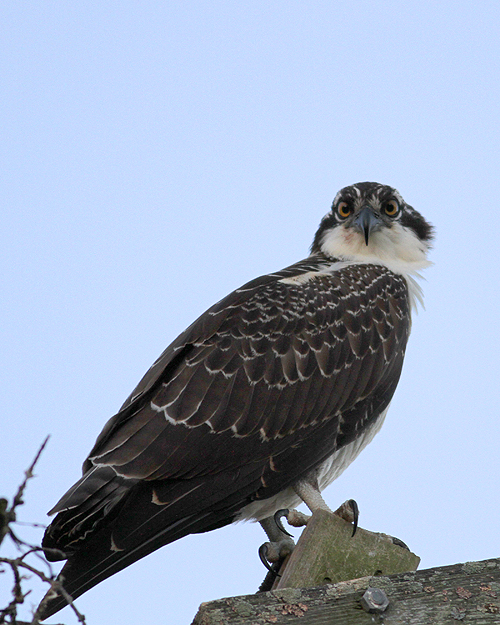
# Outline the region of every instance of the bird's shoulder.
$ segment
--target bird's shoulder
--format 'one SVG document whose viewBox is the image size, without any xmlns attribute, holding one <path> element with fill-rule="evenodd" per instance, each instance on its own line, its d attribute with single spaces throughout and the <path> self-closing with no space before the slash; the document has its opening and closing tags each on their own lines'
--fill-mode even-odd
<svg viewBox="0 0 500 625">
<path fill-rule="evenodd" d="M 171 363 L 186 355 L 185 349 L 189 346 L 211 345 L 223 340 L 228 333 L 235 339 L 263 334 L 264 330 L 273 331 L 273 321 L 284 314 L 291 313 L 297 323 L 299 314 L 304 306 L 312 306 L 310 282 L 315 278 L 318 286 L 322 279 L 331 282 L 332 273 L 327 272 L 333 263 L 322 254 L 315 254 L 278 271 L 260 276 L 242 285 L 217 302 L 203 313 L 162 352 L 121 407 L 122 411 L 138 400 L 155 384 Z"/>
</svg>

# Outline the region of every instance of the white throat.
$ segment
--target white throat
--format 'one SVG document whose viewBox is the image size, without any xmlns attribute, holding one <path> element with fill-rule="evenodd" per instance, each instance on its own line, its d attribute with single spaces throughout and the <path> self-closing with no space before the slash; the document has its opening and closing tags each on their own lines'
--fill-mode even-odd
<svg viewBox="0 0 500 625">
<path fill-rule="evenodd" d="M 427 259 L 428 246 L 416 236 L 412 229 L 403 227 L 400 223 L 396 223 L 390 228 L 385 228 L 371 234 L 367 246 L 362 234 L 340 225 L 326 231 L 320 246 L 323 253 L 328 256 L 348 263 L 379 264 L 384 265 L 393 272 L 402 275 L 407 279 L 412 307 L 416 307 L 417 300 L 423 305 L 422 289 L 414 277 L 421 278 L 419 271 L 434 264 Z"/>
<path fill-rule="evenodd" d="M 365 263 L 383 264 L 397 273 L 411 273 L 424 269 L 432 264 L 427 258 L 428 246 L 418 238 L 414 232 L 396 222 L 391 228 L 385 228 L 371 234 L 367 246 L 362 234 L 340 225 L 325 232 L 321 245 L 321 250 L 329 257 Z"/>
</svg>

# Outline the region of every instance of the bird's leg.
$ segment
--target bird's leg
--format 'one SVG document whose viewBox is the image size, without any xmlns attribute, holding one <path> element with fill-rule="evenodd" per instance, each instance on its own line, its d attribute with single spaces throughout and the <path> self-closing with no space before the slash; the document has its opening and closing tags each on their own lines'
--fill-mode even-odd
<svg viewBox="0 0 500 625">
<path fill-rule="evenodd" d="M 269 538 L 269 542 L 263 543 L 259 549 L 259 556 L 262 562 L 269 572 L 258 591 L 270 590 L 274 581 L 279 574 L 278 572 L 285 558 L 293 551 L 295 544 L 290 534 L 283 530 L 287 536 L 285 536 L 277 524 L 274 517 L 268 517 L 259 522 Z"/>
<path fill-rule="evenodd" d="M 316 480 L 304 480 L 294 484 L 294 490 L 308 506 L 312 513 L 319 509 L 335 514 L 341 518 L 353 524 L 353 537 L 356 531 L 358 523 L 359 511 L 356 501 L 352 499 L 346 501 L 335 511 L 331 510 L 324 500 L 318 488 Z M 283 526 L 281 520 L 283 517 L 287 518 L 287 522 L 294 527 L 300 527 L 306 525 L 311 516 L 296 510 L 290 510 L 284 509 L 276 512 L 274 516 L 276 524 L 280 530 L 286 534 L 288 533 Z"/>
<path fill-rule="evenodd" d="M 269 538 L 269 542 L 264 543 L 259 549 L 259 555 L 266 568 L 272 570 L 269 563 L 279 563 L 288 555 L 293 551 L 295 544 L 290 534 L 279 527 L 274 517 L 268 517 L 259 522 Z"/>
<path fill-rule="evenodd" d="M 269 538 L 269 542 L 263 543 L 259 549 L 259 557 L 268 570 L 276 577 L 280 567 L 285 557 L 292 553 L 295 546 L 292 535 L 284 527 L 281 520 L 284 516 L 290 525 L 297 527 L 305 526 L 311 517 L 297 510 L 281 509 L 276 512 L 273 517 L 268 517 L 259 522 Z M 304 501 L 313 514 L 318 510 L 323 510 L 336 515 L 353 524 L 353 537 L 357 528 L 359 512 L 357 504 L 354 500 L 347 500 L 337 510 L 332 511 L 321 496 L 316 478 L 298 481 L 293 487 L 298 496 Z"/>
<path fill-rule="evenodd" d="M 301 480 L 294 485 L 294 489 L 297 494 L 309 508 L 313 514 L 318 510 L 324 510 L 331 513 L 333 512 L 325 502 L 320 492 L 316 479 L 311 480 Z"/>
</svg>

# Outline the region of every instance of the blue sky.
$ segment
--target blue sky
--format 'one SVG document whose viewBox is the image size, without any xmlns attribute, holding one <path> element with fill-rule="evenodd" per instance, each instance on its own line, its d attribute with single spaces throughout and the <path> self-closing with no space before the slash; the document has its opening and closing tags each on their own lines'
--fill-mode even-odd
<svg viewBox="0 0 500 625">
<path fill-rule="evenodd" d="M 426 307 L 415 319 L 403 375 L 382 432 L 324 496 L 332 507 L 353 496 L 360 504 L 362 527 L 398 536 L 422 557 L 422 568 L 498 556 L 499 480 L 499 283 L 498 238 L 500 7 L 497 2 L 262 2 L 56 2 L 4 2 L 0 10 L 1 246 L 1 384 L 3 421 L 0 460 L 1 496 L 12 496 L 42 439 L 50 432 L 51 440 L 28 490 L 20 520 L 45 522 L 45 513 L 79 476 L 80 466 L 104 423 L 117 409 L 158 354 L 202 311 L 243 282 L 306 257 L 316 228 L 339 187 L 371 179 L 393 186 L 436 227 L 437 237 L 424 287 Z M 77 602 L 89 625 L 141 623 L 145 614 L 156 622 L 190 623 L 201 601 L 255 591 L 264 575 L 256 550 L 265 537 L 257 525 L 242 524 L 171 544 L 100 585 Z M 1 578 L 0 603 L 5 604 L 11 579 Z M 77 622 L 72 614 L 63 612 L 51 622 Z M 26 600 L 27 608 L 42 595 L 39 586 Z M 32 541 L 41 531 L 19 528 Z"/>
</svg>

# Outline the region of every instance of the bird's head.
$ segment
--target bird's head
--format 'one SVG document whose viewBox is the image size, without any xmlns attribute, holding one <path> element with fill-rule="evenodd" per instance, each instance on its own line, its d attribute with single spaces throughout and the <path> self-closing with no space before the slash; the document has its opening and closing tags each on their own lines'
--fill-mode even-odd
<svg viewBox="0 0 500 625">
<path fill-rule="evenodd" d="M 311 251 L 317 253 L 321 252 L 330 258 L 363 262 L 376 262 L 385 264 L 394 269 L 409 270 L 418 270 L 428 265 L 427 254 L 433 237 L 431 225 L 414 209 L 406 203 L 396 189 L 389 186 L 371 182 L 362 182 L 341 189 L 334 199 L 331 210 L 322 220 L 314 239 Z"/>
</svg>

